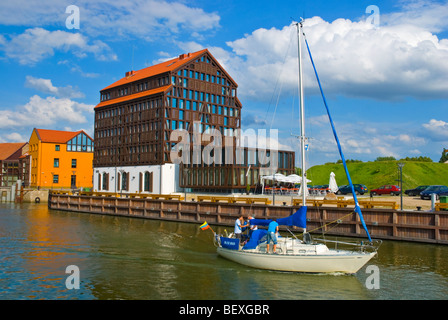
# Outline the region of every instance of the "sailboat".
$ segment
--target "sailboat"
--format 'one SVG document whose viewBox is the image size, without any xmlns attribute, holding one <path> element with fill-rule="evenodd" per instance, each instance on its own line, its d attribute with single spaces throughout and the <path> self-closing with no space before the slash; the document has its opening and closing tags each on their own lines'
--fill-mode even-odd
<svg viewBox="0 0 448 320">
<path fill-rule="evenodd" d="M 296 23 L 298 39 L 299 81 L 300 88 L 301 150 L 302 184 L 306 185 L 305 156 L 305 148 L 306 142 L 304 126 L 304 113 L 302 68 L 301 64 L 302 58 L 301 48 L 302 36 L 304 38 L 327 111 L 349 183 L 351 187 L 355 203 L 355 211 L 359 216 L 369 241 L 361 244 L 354 244 L 347 242 L 341 242 L 347 245 L 354 245 L 355 250 L 330 249 L 326 244 L 328 240 L 321 242 L 315 241 L 306 230 L 306 215 L 307 211 L 306 200 L 306 188 L 302 188 L 301 192 L 302 204 L 298 211 L 288 217 L 275 220 L 279 226 L 303 228 L 303 236 L 301 240 L 291 232 L 292 237 L 284 237 L 278 236 L 275 252 L 267 252 L 268 247 L 266 240 L 267 231 L 261 228 L 252 232 L 249 240 L 243 245 L 237 238 L 215 234 L 215 244 L 219 255 L 225 258 L 244 265 L 255 268 L 279 271 L 314 273 L 347 273 L 352 274 L 357 272 L 371 260 L 377 253 L 380 241 L 376 242 L 372 240 L 365 224 L 341 148 L 328 108 L 306 38 L 303 32 L 303 21 Z M 261 219 L 250 219 L 250 225 L 267 226 L 273 220 Z"/>
</svg>

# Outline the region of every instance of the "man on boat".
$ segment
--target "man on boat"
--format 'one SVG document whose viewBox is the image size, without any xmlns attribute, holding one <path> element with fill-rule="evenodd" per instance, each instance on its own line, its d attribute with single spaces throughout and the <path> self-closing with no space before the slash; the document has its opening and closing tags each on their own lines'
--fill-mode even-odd
<svg viewBox="0 0 448 320">
<path fill-rule="evenodd" d="M 238 219 L 236 219 L 235 224 L 234 233 L 236 238 L 241 240 L 242 238 L 242 234 L 243 228 L 248 227 L 249 225 L 248 223 L 244 224 L 244 219 L 243 215 L 240 215 Z"/>
<path fill-rule="evenodd" d="M 254 219 L 254 217 L 253 216 L 249 216 L 248 218 L 248 222 L 246 222 L 250 225 L 249 234 L 249 239 L 252 235 L 253 231 L 258 230 L 258 226 L 256 225 L 252 225 L 250 224 L 250 220 Z"/>
<path fill-rule="evenodd" d="M 273 253 L 276 253 L 277 240 L 277 236 L 279 228 L 278 223 L 274 220 L 270 222 L 268 226 L 267 237 L 267 244 L 266 249 L 268 254 L 271 240 L 273 243 Z"/>
</svg>

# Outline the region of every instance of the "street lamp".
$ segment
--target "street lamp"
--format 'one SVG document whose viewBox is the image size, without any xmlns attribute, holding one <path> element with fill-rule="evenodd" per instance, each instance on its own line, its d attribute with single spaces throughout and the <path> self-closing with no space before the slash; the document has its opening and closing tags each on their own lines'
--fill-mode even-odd
<svg viewBox="0 0 448 320">
<path fill-rule="evenodd" d="M 400 196 L 401 210 L 403 210 L 403 184 L 402 169 L 404 165 L 404 163 L 398 163 L 398 167 L 400 172 Z"/>
</svg>

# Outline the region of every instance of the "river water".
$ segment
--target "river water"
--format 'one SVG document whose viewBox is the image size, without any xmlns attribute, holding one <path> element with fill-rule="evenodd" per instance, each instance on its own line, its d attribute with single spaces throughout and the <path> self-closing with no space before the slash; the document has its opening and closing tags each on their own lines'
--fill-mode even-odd
<svg viewBox="0 0 448 320">
<path fill-rule="evenodd" d="M 257 270 L 234 263 L 217 256 L 210 230 L 201 231 L 198 224 L 182 223 L 49 210 L 45 204 L 3 204 L 0 208 L 0 300 L 36 299 L 91 300 L 119 299 L 156 300 L 327 300 L 337 299 L 386 300 L 415 299 L 444 300 L 448 298 L 448 246 L 391 241 L 384 241 L 377 257 L 369 262 L 376 269 L 371 273 L 366 266 L 355 275 L 330 274 L 302 274 Z M 67 283 L 74 283 L 75 274 L 79 279 L 79 289 L 69 289 Z M 67 270 L 67 266 L 76 266 L 79 273 Z M 216 227 L 214 231 L 225 231 L 223 227 Z"/>
</svg>

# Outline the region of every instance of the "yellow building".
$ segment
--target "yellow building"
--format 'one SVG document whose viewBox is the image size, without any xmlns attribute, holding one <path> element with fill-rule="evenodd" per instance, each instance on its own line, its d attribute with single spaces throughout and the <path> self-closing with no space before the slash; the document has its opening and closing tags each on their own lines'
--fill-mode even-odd
<svg viewBox="0 0 448 320">
<path fill-rule="evenodd" d="M 56 188 L 91 188 L 93 185 L 92 181 L 93 175 L 93 141 L 83 130 L 75 132 L 40 129 L 35 128 L 32 133 L 29 143 L 29 153 L 31 157 L 31 187 Z"/>
</svg>

